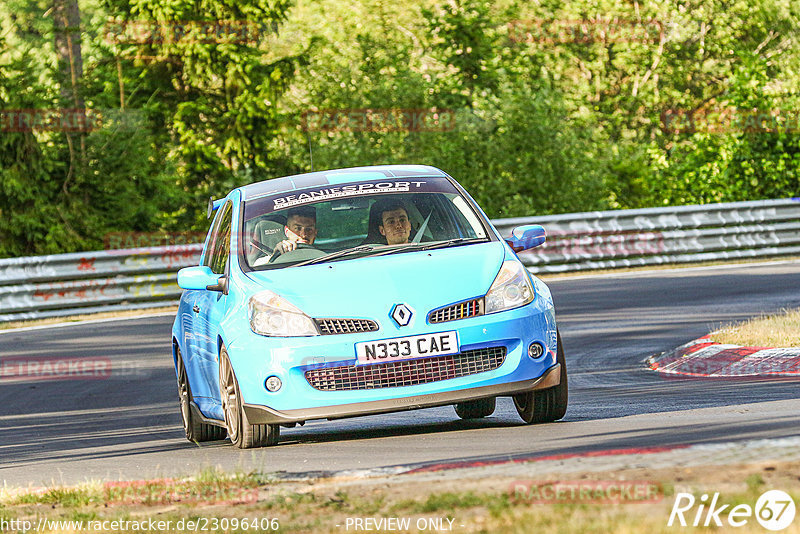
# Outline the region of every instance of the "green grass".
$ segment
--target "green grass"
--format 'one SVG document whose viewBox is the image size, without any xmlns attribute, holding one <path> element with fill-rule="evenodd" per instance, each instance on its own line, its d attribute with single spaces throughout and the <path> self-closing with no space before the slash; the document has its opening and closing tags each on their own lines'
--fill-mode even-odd
<svg viewBox="0 0 800 534">
<path fill-rule="evenodd" d="M 14 505 L 35 504 L 44 504 L 57 505 L 69 508 L 84 506 L 94 502 L 102 502 L 102 493 L 84 487 L 70 488 L 57 487 L 48 490 L 43 493 L 29 493 L 20 495 L 13 499 L 10 504 Z"/>
<path fill-rule="evenodd" d="M 745 479 L 748 489 L 752 493 L 760 493 L 765 483 L 760 473 L 755 473 L 750 475 Z"/>
<path fill-rule="evenodd" d="M 472 492 L 461 493 L 443 492 L 428 495 L 424 500 L 414 499 L 406 499 L 391 505 L 390 510 L 393 514 L 418 514 L 447 513 L 457 509 L 466 509 L 478 507 L 482 507 L 498 511 L 509 508 L 509 501 L 506 494 L 476 494 Z"/>
<path fill-rule="evenodd" d="M 470 508 L 487 505 L 487 499 L 494 498 L 486 495 L 477 495 L 471 492 L 461 494 L 449 492 L 429 495 L 425 501 L 420 502 L 412 501 L 414 503 L 409 507 L 409 511 L 421 513 L 447 512 L 456 509 Z"/>
<path fill-rule="evenodd" d="M 4 500 L 11 505 L 30 505 L 41 504 L 56 505 L 66 508 L 76 508 L 95 503 L 119 504 L 155 505 L 184 502 L 191 504 L 199 502 L 211 503 L 240 502 L 253 502 L 257 500 L 258 487 L 269 485 L 274 479 L 261 473 L 237 473 L 229 474 L 217 469 L 205 469 L 196 476 L 182 479 L 165 479 L 142 481 L 101 483 L 95 482 L 73 487 L 56 487 L 41 491 L 24 493 Z"/>
<path fill-rule="evenodd" d="M 278 495 L 266 501 L 259 503 L 259 507 L 263 508 L 267 510 L 291 509 L 304 504 L 317 503 L 317 497 L 312 493 L 300 493 L 290 492 Z"/>
<path fill-rule="evenodd" d="M 5 520 L 7 521 L 13 519 L 13 517 L 10 512 L 6 507 L 1 504 L 0 505 L 0 521 Z"/>
</svg>

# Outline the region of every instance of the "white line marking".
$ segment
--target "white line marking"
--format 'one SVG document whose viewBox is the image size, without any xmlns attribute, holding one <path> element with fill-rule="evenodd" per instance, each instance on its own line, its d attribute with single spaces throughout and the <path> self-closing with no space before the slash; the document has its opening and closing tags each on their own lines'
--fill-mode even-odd
<svg viewBox="0 0 800 534">
<path fill-rule="evenodd" d="M 607 278 L 628 277 L 640 275 L 694 271 L 703 271 L 721 269 L 729 269 L 764 266 L 770 266 L 800 263 L 800 260 L 779 260 L 781 261 L 743 263 L 689 267 L 680 267 L 664 269 L 635 270 L 626 272 L 612 273 L 587 274 L 559 276 L 559 273 L 531 273 L 549 283 L 564 280 L 574 280 L 592 278 Z M 553 278 L 546 279 L 547 276 L 553 276 Z"/>
<path fill-rule="evenodd" d="M 96 319 L 89 319 L 85 320 L 34 326 L 12 329 L 0 330 L 0 335 L 10 333 L 14 333 L 39 330 L 53 328 L 69 327 L 70 326 L 91 324 L 138 319 L 167 316 L 174 316 L 178 312 L 161 312 L 157 313 L 138 315 L 127 317 L 123 317 Z"/>
</svg>

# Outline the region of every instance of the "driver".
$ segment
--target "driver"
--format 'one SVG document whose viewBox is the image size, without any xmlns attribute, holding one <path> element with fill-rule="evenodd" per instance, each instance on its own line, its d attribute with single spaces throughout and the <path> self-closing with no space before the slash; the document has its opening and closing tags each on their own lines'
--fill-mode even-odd
<svg viewBox="0 0 800 534">
<path fill-rule="evenodd" d="M 406 208 L 399 201 L 386 203 L 386 206 L 382 206 L 379 215 L 379 231 L 386 239 L 388 245 L 404 244 L 409 242 L 411 226 Z"/>
<path fill-rule="evenodd" d="M 310 206 L 302 206 L 289 209 L 287 216 L 287 221 L 284 228 L 284 232 L 287 238 L 276 245 L 275 250 L 279 249 L 283 253 L 297 249 L 298 244 L 312 245 L 317 237 L 316 216 L 316 211 L 314 207 Z"/>
</svg>

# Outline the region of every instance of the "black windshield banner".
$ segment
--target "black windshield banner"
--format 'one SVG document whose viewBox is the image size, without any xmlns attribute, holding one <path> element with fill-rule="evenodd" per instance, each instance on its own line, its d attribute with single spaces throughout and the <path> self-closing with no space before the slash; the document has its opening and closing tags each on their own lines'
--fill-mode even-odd
<svg viewBox="0 0 800 534">
<path fill-rule="evenodd" d="M 259 199 L 259 203 L 267 200 L 266 211 L 275 211 L 287 208 L 324 201 L 370 195 L 400 193 L 430 193 L 434 192 L 449 193 L 454 192 L 454 187 L 444 178 L 428 179 L 413 178 L 400 180 L 394 179 L 336 185 L 319 186 L 289 193 L 283 193 L 265 198 Z"/>
</svg>

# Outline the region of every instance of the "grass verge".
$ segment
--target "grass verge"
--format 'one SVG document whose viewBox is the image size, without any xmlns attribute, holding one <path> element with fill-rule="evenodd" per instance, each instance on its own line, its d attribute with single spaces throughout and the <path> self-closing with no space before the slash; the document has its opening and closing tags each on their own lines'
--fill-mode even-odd
<svg viewBox="0 0 800 534">
<path fill-rule="evenodd" d="M 22 521 L 83 521 L 78 529 L 77 525 L 46 523 L 48 532 L 100 532 L 103 524 L 118 532 L 178 532 L 190 530 L 209 532 L 343 532 L 366 531 L 504 533 L 552 532 L 557 533 L 664 533 L 676 531 L 706 532 L 710 529 L 667 525 L 678 492 L 693 494 L 699 503 L 701 495 L 719 494 L 718 505 L 746 504 L 752 508 L 764 490 L 779 489 L 788 493 L 796 502 L 800 502 L 800 460 L 743 465 L 661 469 L 633 468 L 619 471 L 570 474 L 568 479 L 584 484 L 624 484 L 631 481 L 649 481 L 661 488 L 657 498 L 644 502 L 607 502 L 596 499 L 543 503 L 511 491 L 519 481 L 486 473 L 486 478 L 460 477 L 457 472 L 419 478 L 407 476 L 354 480 L 322 480 L 310 482 L 280 482 L 260 474 L 226 474 L 208 470 L 193 478 L 123 483 L 94 483 L 77 487 L 10 493 L 0 497 L 0 519 Z M 754 516 L 735 532 L 765 532 Z M 128 498 L 137 495 L 162 495 L 164 491 L 176 496 L 175 500 Z M 252 494 L 256 497 L 242 501 L 228 500 L 229 493 Z M 725 512 L 719 515 L 724 527 L 710 530 L 723 532 L 731 529 Z M 800 521 L 796 520 L 782 533 L 800 533 Z M 684 515 L 690 525 L 697 511 L 697 506 Z M 537 484 L 556 483 L 552 478 L 541 477 Z M 127 498 L 113 492 L 127 487 Z"/>
<path fill-rule="evenodd" d="M 746 346 L 771 347 L 785 348 L 794 347 L 800 347 L 800 310 L 783 310 L 780 314 L 768 316 L 764 315 L 744 322 L 725 325 L 717 331 L 711 333 L 711 338 L 718 343 Z"/>
</svg>

